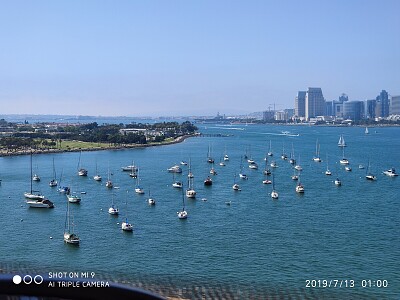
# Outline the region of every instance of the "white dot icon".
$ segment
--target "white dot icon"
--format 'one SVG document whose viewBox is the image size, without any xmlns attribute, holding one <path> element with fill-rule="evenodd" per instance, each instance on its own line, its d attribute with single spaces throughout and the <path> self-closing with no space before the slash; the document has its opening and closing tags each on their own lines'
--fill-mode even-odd
<svg viewBox="0 0 400 300">
<path fill-rule="evenodd" d="M 22 280 L 21 276 L 17 275 L 13 276 L 13 283 L 16 284 L 20 284 Z"/>
</svg>

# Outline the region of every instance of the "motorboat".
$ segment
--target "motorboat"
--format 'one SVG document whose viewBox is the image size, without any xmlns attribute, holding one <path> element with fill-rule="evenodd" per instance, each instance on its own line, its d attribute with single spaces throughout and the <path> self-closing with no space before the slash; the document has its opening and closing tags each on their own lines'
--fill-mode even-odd
<svg viewBox="0 0 400 300">
<path fill-rule="evenodd" d="M 167 169 L 168 172 L 173 173 L 182 173 L 182 170 L 180 166 L 179 165 L 176 165 L 172 166 L 173 167 Z"/>
<path fill-rule="evenodd" d="M 391 168 L 387 170 L 382 173 L 388 176 L 393 177 L 398 176 L 398 175 L 395 170 L 395 168 Z"/>
</svg>

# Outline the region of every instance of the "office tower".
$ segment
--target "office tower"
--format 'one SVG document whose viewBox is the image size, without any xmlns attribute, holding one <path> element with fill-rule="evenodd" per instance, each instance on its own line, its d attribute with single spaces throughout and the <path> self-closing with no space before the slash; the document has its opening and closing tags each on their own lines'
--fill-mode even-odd
<svg viewBox="0 0 400 300">
<path fill-rule="evenodd" d="M 305 117 L 305 110 L 306 92 L 304 91 L 298 91 L 298 93 L 295 99 L 295 116 L 300 117 Z"/>
<path fill-rule="evenodd" d="M 306 91 L 305 112 L 305 116 L 307 120 L 319 116 L 323 116 L 325 113 L 325 100 L 323 96 L 321 88 L 308 88 L 307 93 Z"/>
<path fill-rule="evenodd" d="M 358 121 L 364 118 L 364 102 L 362 101 L 349 101 L 343 103 L 343 116 L 345 119 L 349 119 L 354 121 Z"/>
<path fill-rule="evenodd" d="M 400 96 L 391 96 L 390 106 L 389 113 L 390 111 L 390 115 L 400 115 Z"/>
<path fill-rule="evenodd" d="M 380 113 L 375 115 L 378 117 L 382 117 L 383 118 L 388 116 L 389 114 L 389 100 L 388 93 L 384 90 L 382 90 L 380 94 L 376 97 L 378 109 L 375 111 Z"/>
<path fill-rule="evenodd" d="M 375 119 L 376 115 L 375 110 L 376 112 L 376 107 L 377 101 L 375 99 L 371 99 L 366 101 L 366 117 L 371 119 Z"/>
</svg>

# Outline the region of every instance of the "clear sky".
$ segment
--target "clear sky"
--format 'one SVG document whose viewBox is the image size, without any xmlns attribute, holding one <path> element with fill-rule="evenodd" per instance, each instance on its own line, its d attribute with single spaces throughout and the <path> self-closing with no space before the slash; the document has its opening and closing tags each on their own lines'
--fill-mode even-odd
<svg viewBox="0 0 400 300">
<path fill-rule="evenodd" d="M 320 86 L 327 101 L 335 99 L 343 92 L 348 94 L 350 100 L 363 100 L 375 98 L 383 88 L 391 95 L 400 95 L 400 0 L 314 0 L 273 1 L 263 0 L 197 0 L 143 0 L 93 0 L 0 0 L 0 114 L 22 113 L 35 114 L 127 115 L 134 116 L 199 115 L 214 115 L 218 112 L 229 114 L 244 114 L 268 109 L 269 104 L 276 103 L 276 109 L 293 108 L 297 91 Z"/>
</svg>

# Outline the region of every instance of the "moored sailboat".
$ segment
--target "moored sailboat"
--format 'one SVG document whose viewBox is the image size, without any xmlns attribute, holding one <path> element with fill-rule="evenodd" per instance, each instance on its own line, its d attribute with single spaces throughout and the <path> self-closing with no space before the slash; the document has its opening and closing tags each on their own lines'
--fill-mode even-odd
<svg viewBox="0 0 400 300">
<path fill-rule="evenodd" d="M 65 223 L 64 234 L 63 238 L 65 243 L 75 245 L 79 245 L 80 241 L 80 240 L 79 236 L 75 233 L 74 229 L 75 225 L 74 223 L 72 214 L 70 210 L 69 202 L 67 200 L 67 207 L 66 218 Z"/>
</svg>

